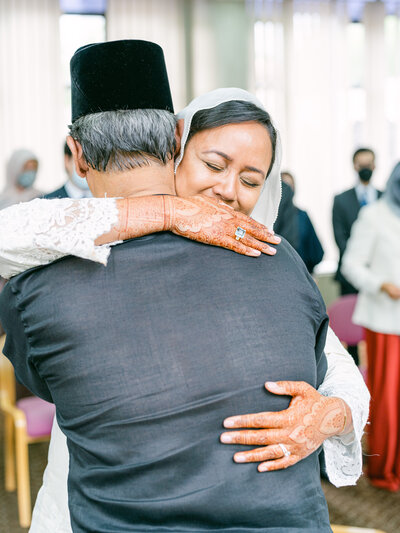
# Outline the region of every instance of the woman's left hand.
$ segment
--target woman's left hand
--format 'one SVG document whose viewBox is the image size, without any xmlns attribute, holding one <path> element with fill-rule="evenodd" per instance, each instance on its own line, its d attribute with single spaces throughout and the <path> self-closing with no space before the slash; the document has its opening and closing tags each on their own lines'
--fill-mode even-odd
<svg viewBox="0 0 400 533">
<path fill-rule="evenodd" d="M 264 412 L 230 417 L 224 420 L 224 428 L 256 428 L 258 429 L 226 432 L 222 434 L 220 439 L 223 444 L 261 445 L 261 447 L 248 451 L 239 452 L 234 455 L 234 461 L 238 463 L 259 462 L 258 471 L 262 472 L 282 469 L 293 465 L 306 457 L 320 447 L 324 440 L 332 436 L 347 433 L 352 430 L 351 410 L 343 400 L 339 398 L 322 396 L 314 387 L 304 382 L 283 381 L 279 382 L 268 382 L 264 385 L 268 391 L 275 394 L 293 396 L 290 405 L 286 410 L 278 412 Z"/>
</svg>

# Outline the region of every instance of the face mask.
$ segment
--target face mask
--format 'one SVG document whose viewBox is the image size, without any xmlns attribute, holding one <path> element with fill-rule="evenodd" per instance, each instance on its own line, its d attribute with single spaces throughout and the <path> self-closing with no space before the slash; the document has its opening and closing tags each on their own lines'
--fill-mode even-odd
<svg viewBox="0 0 400 533">
<path fill-rule="evenodd" d="M 367 168 L 361 168 L 358 172 L 360 180 L 363 182 L 368 183 L 370 180 L 373 172 L 371 169 Z"/>
<path fill-rule="evenodd" d="M 26 171 L 21 173 L 18 177 L 18 185 L 19 185 L 24 188 L 28 188 L 32 186 L 36 178 L 36 171 L 31 170 L 33 171 Z"/>
<path fill-rule="evenodd" d="M 89 187 L 86 179 L 79 176 L 76 172 L 75 167 L 72 172 L 71 179 L 72 183 L 82 190 L 86 191 L 89 190 Z"/>
</svg>

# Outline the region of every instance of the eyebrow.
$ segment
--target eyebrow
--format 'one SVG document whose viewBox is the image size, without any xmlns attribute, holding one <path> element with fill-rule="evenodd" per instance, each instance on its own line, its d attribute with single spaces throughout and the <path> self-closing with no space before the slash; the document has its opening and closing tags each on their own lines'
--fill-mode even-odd
<svg viewBox="0 0 400 533">
<path fill-rule="evenodd" d="M 207 150 L 209 151 L 204 151 L 203 154 L 214 153 L 218 155 L 231 162 L 233 160 L 231 157 L 224 153 L 217 150 Z M 265 177 L 265 173 L 261 170 L 255 167 L 249 166 L 245 166 L 244 169 L 249 171 L 256 172 L 260 174 L 264 177 Z"/>
<path fill-rule="evenodd" d="M 232 161 L 232 158 L 226 154 L 222 152 L 215 150 L 207 150 L 209 151 L 204 151 L 203 154 L 214 153 L 218 154 L 219 155 L 225 159 L 229 161 Z"/>
</svg>

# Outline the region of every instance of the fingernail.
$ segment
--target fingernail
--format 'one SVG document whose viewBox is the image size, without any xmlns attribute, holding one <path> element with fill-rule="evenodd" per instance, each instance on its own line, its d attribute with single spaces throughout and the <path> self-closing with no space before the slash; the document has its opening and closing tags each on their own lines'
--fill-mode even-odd
<svg viewBox="0 0 400 533">
<path fill-rule="evenodd" d="M 234 426 L 234 421 L 235 420 L 227 418 L 229 419 L 224 420 L 223 424 L 225 428 L 233 428 Z"/>
<path fill-rule="evenodd" d="M 276 249 L 272 247 L 267 246 L 262 249 L 266 252 L 267 252 L 271 255 L 275 255 L 276 253 Z"/>
<path fill-rule="evenodd" d="M 223 433 L 220 437 L 220 441 L 223 443 L 232 443 L 232 439 L 229 433 Z"/>
<path fill-rule="evenodd" d="M 257 250 L 252 250 L 248 252 L 247 253 L 246 255 L 254 257 L 257 257 L 261 255 L 261 252 Z"/>
<path fill-rule="evenodd" d="M 278 244 L 279 243 L 281 242 L 281 238 L 278 236 L 274 236 L 273 238 L 273 242 Z"/>
<path fill-rule="evenodd" d="M 259 472 L 263 472 L 268 471 L 268 465 L 265 465 L 263 464 L 258 466 L 258 470 Z"/>
<path fill-rule="evenodd" d="M 234 461 L 238 463 L 242 463 L 245 462 L 245 455 L 244 455 L 240 453 L 234 455 Z"/>
<path fill-rule="evenodd" d="M 275 392 L 283 392 L 283 389 L 278 385 L 274 382 L 266 382 L 265 385 L 268 389 L 269 390 Z"/>
</svg>

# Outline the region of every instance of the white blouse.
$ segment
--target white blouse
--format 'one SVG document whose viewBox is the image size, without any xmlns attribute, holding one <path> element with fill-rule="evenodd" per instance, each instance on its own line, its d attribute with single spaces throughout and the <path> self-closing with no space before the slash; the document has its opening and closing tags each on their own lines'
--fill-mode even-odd
<svg viewBox="0 0 400 533">
<path fill-rule="evenodd" d="M 385 282 L 393 283 L 400 288 L 400 217 L 395 214 L 383 198 L 376 202 L 363 208 L 353 226 L 343 259 L 342 270 L 347 279 L 360 291 L 353 319 L 355 323 L 377 332 L 400 335 L 400 300 L 391 299 L 386 293 L 380 290 L 381 285 Z"/>
<path fill-rule="evenodd" d="M 30 268 L 50 263 L 67 255 L 72 255 L 106 264 L 110 251 L 110 245 L 95 246 L 96 238 L 110 231 L 119 219 L 115 199 L 92 198 L 77 200 L 67 199 L 36 199 L 27 203 L 16 204 L 0 212 L 0 276 L 9 278 Z M 347 435 L 328 438 L 323 444 L 328 478 L 336 486 L 354 485 L 362 472 L 362 460 L 361 439 L 368 415 L 370 396 L 362 377 L 351 357 L 343 347 L 331 329 L 329 329 L 325 349 L 328 365 L 326 376 L 318 391 L 324 395 L 342 398 L 350 407 L 353 419 L 354 431 Z M 65 439 L 55 422 L 49 453 L 49 462 L 45 472 L 44 481 L 36 503 L 31 529 L 33 533 L 48 531 L 48 524 L 52 525 L 51 530 L 55 532 L 70 532 L 67 499 L 68 452 Z"/>
</svg>

